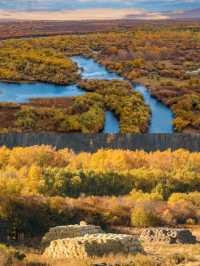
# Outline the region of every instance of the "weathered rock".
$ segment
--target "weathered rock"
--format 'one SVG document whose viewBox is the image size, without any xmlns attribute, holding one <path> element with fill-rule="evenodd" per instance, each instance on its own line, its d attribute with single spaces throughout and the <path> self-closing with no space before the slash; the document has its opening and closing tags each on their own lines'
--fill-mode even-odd
<svg viewBox="0 0 200 266">
<path fill-rule="evenodd" d="M 80 225 L 73 225 L 59 226 L 51 228 L 50 229 L 45 235 L 42 239 L 42 244 L 46 246 L 52 241 L 54 240 L 61 239 L 69 238 L 80 237 L 85 235 L 94 234 L 103 233 L 102 229 L 98 226 L 92 225 L 88 225 L 82 221 Z"/>
<path fill-rule="evenodd" d="M 59 240 L 55 240 L 51 242 L 50 246 L 45 249 L 44 255 L 53 259 L 77 258 L 99 257 L 110 254 L 134 254 L 139 252 L 143 252 L 143 249 L 138 239 L 135 237 L 129 235 L 111 234 L 96 234 L 92 235 L 86 235 L 82 237 L 70 238 Z"/>
<path fill-rule="evenodd" d="M 187 229 L 166 228 L 165 228 L 150 228 L 143 230 L 143 232 L 141 234 L 139 239 L 142 241 L 147 242 L 163 242 L 171 244 L 176 243 L 180 243 L 187 244 L 185 243 L 191 244 L 196 243 L 196 237 L 192 235 L 191 231 Z"/>
</svg>

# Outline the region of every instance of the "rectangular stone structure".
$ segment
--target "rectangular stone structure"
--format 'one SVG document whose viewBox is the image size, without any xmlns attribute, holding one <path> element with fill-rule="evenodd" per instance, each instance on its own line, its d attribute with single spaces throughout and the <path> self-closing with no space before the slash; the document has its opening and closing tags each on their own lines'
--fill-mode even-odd
<svg viewBox="0 0 200 266">
<path fill-rule="evenodd" d="M 135 254 L 139 252 L 144 252 L 139 240 L 136 237 L 128 235 L 116 234 L 94 234 L 92 235 L 86 235 L 82 237 L 70 238 L 55 240 L 50 243 L 50 246 L 45 249 L 44 256 L 53 259 L 70 259 L 94 257 L 100 257 L 111 254 L 115 255 L 116 254 Z"/>
<path fill-rule="evenodd" d="M 42 239 L 42 244 L 46 246 L 47 245 L 52 241 L 54 240 L 68 238 L 80 237 L 85 235 L 103 233 L 101 227 L 93 225 L 80 225 L 76 224 L 78 225 L 73 225 L 59 226 L 51 228 L 50 229 L 45 235 Z"/>
<path fill-rule="evenodd" d="M 142 242 L 163 242 L 169 244 L 179 244 L 177 243 L 186 244 L 192 244 L 196 243 L 196 237 L 192 235 L 192 233 L 190 230 L 182 228 L 170 228 L 164 227 L 162 228 L 148 228 L 143 230 L 140 236 L 141 243 Z"/>
</svg>

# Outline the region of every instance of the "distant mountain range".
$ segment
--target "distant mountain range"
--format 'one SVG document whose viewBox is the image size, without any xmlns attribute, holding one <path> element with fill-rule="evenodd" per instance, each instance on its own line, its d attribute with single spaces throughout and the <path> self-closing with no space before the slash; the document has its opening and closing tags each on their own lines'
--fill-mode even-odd
<svg viewBox="0 0 200 266">
<path fill-rule="evenodd" d="M 188 10 L 177 12 L 175 12 L 169 13 L 169 17 L 173 19 L 200 19 L 200 8 L 197 9 L 189 10 Z"/>
<path fill-rule="evenodd" d="M 152 19 L 156 18 L 157 19 L 194 19 L 199 19 L 200 21 L 200 8 L 197 9 L 189 10 L 171 11 L 155 12 L 148 12 L 143 14 L 143 18 L 141 15 L 142 14 L 128 14 L 126 17 L 126 18 L 131 19 L 147 19 L 152 17 Z"/>
<path fill-rule="evenodd" d="M 71 10 L 53 11 L 22 11 L 4 10 L 0 8 L 0 20 L 56 20 L 61 21 L 59 20 L 67 21 L 72 20 L 76 21 L 85 20 L 115 20 L 122 19 L 145 20 L 158 20 L 173 19 L 177 20 L 182 19 L 200 19 L 200 8 L 195 9 L 191 10 L 169 11 L 151 11 L 140 9 L 114 9 L 110 8 L 80 9 Z"/>
</svg>

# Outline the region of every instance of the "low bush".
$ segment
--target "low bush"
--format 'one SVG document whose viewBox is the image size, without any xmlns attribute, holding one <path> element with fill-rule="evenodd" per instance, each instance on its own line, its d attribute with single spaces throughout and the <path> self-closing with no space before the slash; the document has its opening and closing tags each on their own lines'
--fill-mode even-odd
<svg viewBox="0 0 200 266">
<path fill-rule="evenodd" d="M 18 266 L 22 265 L 23 266 L 25 264 L 21 264 L 20 261 L 23 261 L 24 257 L 25 259 L 25 254 L 23 254 L 19 252 L 13 248 L 7 246 L 3 244 L 0 244 L 0 265 L 3 266 L 9 266 L 18 265 Z"/>
<path fill-rule="evenodd" d="M 146 227 L 157 226 L 160 224 L 160 220 L 159 219 L 155 213 L 155 211 L 147 208 L 148 207 L 138 205 L 133 208 L 131 212 L 131 225 L 135 227 Z"/>
</svg>

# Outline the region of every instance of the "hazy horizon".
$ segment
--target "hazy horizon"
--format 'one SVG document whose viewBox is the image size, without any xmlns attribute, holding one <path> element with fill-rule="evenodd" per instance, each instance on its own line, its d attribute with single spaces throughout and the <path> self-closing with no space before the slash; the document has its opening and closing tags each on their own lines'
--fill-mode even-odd
<svg viewBox="0 0 200 266">
<path fill-rule="evenodd" d="M 188 12 L 193 13 L 192 17 L 199 18 L 200 0 L 127 0 L 110 0 L 109 3 L 105 0 L 33 0 L 0 0 L 0 19 L 7 20 L 84 20 L 90 20 L 121 19 L 131 18 L 138 19 L 148 19 L 153 20 L 168 19 L 182 16 L 188 10 L 197 10 L 197 12 Z M 190 13 L 188 17 L 191 17 Z"/>
<path fill-rule="evenodd" d="M 143 9 L 147 11 L 168 11 L 183 10 L 200 8 L 200 0 L 110 0 L 109 2 L 105 0 L 45 0 L 0 0 L 0 10 L 31 11 L 59 11 L 63 10 L 86 9 L 92 9 L 94 8 L 99 9 L 103 8 L 122 9 L 129 9 L 127 8 L 136 9 Z"/>
</svg>

